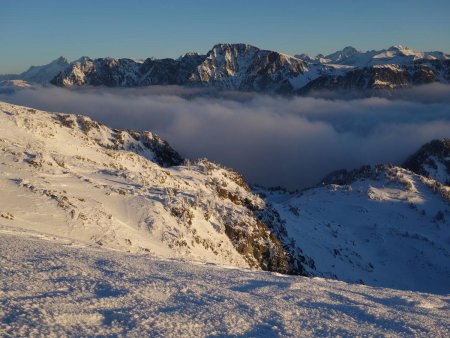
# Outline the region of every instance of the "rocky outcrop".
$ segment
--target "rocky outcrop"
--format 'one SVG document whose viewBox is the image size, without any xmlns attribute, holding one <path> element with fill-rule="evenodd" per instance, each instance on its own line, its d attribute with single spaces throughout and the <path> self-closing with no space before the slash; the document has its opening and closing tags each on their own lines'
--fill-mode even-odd
<svg viewBox="0 0 450 338">
<path fill-rule="evenodd" d="M 440 140 L 433 140 L 423 146 L 403 163 L 403 167 L 408 169 L 420 175 L 432 178 L 441 183 L 446 185 L 450 185 L 450 139 L 444 139 Z"/>
<path fill-rule="evenodd" d="M 426 84 L 438 81 L 448 81 L 449 78 L 447 74 L 450 70 L 450 62 L 446 61 L 425 61 L 421 60 L 408 65 L 376 65 L 359 69 L 350 70 L 341 75 L 333 74 L 325 74 L 313 80 L 298 90 L 298 94 L 307 94 L 313 91 L 330 90 L 328 91 L 343 90 L 347 90 L 360 91 L 370 93 L 379 90 L 393 90 L 411 87 L 415 85 L 419 85 Z"/>
<path fill-rule="evenodd" d="M 223 179 L 213 179 L 211 183 L 220 198 L 231 201 L 237 207 L 244 207 L 250 218 L 246 223 L 230 214 L 225 217 L 225 232 L 239 253 L 241 253 L 250 265 L 264 270 L 296 275 L 308 275 L 307 271 L 315 268 L 314 261 L 303 253 L 294 240 L 289 237 L 285 226 L 285 222 L 271 204 L 264 201 L 260 198 L 255 198 L 253 193 L 241 175 L 231 169 L 203 160 L 203 164 L 210 171 L 222 172 Z M 225 180 L 233 181 L 240 189 L 231 190 Z"/>
</svg>

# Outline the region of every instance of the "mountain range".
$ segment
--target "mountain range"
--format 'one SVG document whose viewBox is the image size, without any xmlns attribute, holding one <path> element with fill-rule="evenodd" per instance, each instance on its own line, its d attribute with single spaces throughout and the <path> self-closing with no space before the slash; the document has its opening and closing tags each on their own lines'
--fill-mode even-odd
<svg viewBox="0 0 450 338">
<path fill-rule="evenodd" d="M 0 189 L 0 228 L 33 231 L 50 236 L 58 236 L 100 247 L 140 254 L 276 272 L 286 274 L 333 278 L 348 282 L 401 289 L 440 293 L 448 293 L 450 282 L 449 222 L 450 218 L 450 143 L 448 139 L 433 141 L 423 146 L 401 166 L 383 164 L 333 172 L 312 188 L 297 192 L 248 185 L 238 172 L 205 159 L 194 160 L 184 159 L 165 141 L 151 132 L 112 129 L 85 116 L 46 112 L 0 102 Z"/>
<path fill-rule="evenodd" d="M 0 81 L 20 80 L 42 84 L 51 83 L 58 86 L 67 87 L 79 86 L 138 87 L 154 85 L 174 85 L 208 87 L 226 90 L 251 91 L 266 93 L 287 94 L 305 94 L 317 91 L 330 91 L 343 90 L 361 91 L 368 94 L 395 90 L 433 82 L 450 83 L 450 55 L 443 52 L 419 52 L 400 45 L 381 50 L 362 52 L 350 47 L 325 56 L 319 55 L 313 57 L 303 54 L 292 56 L 274 51 L 265 50 L 246 44 L 217 44 L 205 55 L 194 53 L 187 53 L 177 59 L 159 59 L 149 58 L 142 60 L 107 58 L 92 59 L 87 56 L 69 63 L 63 56 L 44 66 L 34 67 L 19 75 L 0 75 Z M 4 87 L 12 84 L 4 81 Z"/>
</svg>

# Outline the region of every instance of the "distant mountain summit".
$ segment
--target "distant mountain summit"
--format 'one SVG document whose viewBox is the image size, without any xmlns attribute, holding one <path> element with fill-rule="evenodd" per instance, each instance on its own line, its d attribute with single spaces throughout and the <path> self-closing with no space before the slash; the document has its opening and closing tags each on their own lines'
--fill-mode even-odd
<svg viewBox="0 0 450 338">
<path fill-rule="evenodd" d="M 394 45 L 387 49 L 362 52 L 350 46 L 325 56 L 320 54 L 315 57 L 311 57 L 304 54 L 295 55 L 301 59 L 305 59 L 309 62 L 330 65 L 343 65 L 359 67 L 366 67 L 376 65 L 394 64 L 398 65 L 421 60 L 436 61 L 445 61 L 450 59 L 450 55 L 445 53 L 436 51 L 432 52 L 420 52 L 401 45 Z"/>
<path fill-rule="evenodd" d="M 149 58 L 142 60 L 107 58 L 92 59 L 88 57 L 83 57 L 69 64 L 65 58 L 58 58 L 46 66 L 32 67 L 21 75 L 0 75 L 0 80 L 20 80 L 39 83 L 50 83 L 63 87 L 81 86 L 136 87 L 156 85 L 172 85 L 210 87 L 221 89 L 283 94 L 305 94 L 315 91 L 328 90 L 359 91 L 371 94 L 435 82 L 450 83 L 450 55 L 439 51 L 421 52 L 399 45 L 393 46 L 387 49 L 362 52 L 350 46 L 325 56 L 320 54 L 314 57 L 303 54 L 292 56 L 274 51 L 260 49 L 251 45 L 238 43 L 234 44 L 216 44 L 206 55 L 190 52 L 176 59 L 159 59 Z"/>
<path fill-rule="evenodd" d="M 111 58 L 97 59 L 83 58 L 72 63 L 51 81 L 55 85 L 67 87 L 72 86 L 95 85 L 102 85 L 110 87 L 133 87 L 155 85 L 191 85 L 216 87 L 222 89 L 285 93 L 293 92 L 295 88 L 295 81 L 307 70 L 307 66 L 302 60 L 276 52 L 265 50 L 247 44 L 217 44 L 205 55 L 194 53 L 188 53 L 175 60 L 171 59 L 164 59 L 158 60 L 149 58 L 142 62 L 138 62 L 128 59 L 115 59 Z"/>
<path fill-rule="evenodd" d="M 26 71 L 20 74 L 15 75 L 13 74 L 4 75 L 0 75 L 0 80 L 19 80 L 26 81 L 30 83 L 34 83 L 45 84 L 50 82 L 53 78 L 67 67 L 70 65 L 67 59 L 61 56 L 53 61 L 46 65 L 40 66 L 32 66 Z"/>
<path fill-rule="evenodd" d="M 349 46 L 344 48 L 344 49 L 340 51 L 336 51 L 336 52 L 321 58 L 319 56 L 318 60 L 323 63 L 327 63 L 326 60 L 329 63 L 343 63 L 350 58 L 361 53 L 353 47 Z"/>
<path fill-rule="evenodd" d="M 308 70 L 306 63 L 294 57 L 273 51 L 263 50 L 253 46 L 245 44 L 218 44 L 208 52 L 204 61 L 198 65 L 190 78 L 194 83 L 226 89 L 280 93 L 291 92 L 295 89 L 295 82 L 297 78 L 302 77 L 304 73 Z"/>
</svg>

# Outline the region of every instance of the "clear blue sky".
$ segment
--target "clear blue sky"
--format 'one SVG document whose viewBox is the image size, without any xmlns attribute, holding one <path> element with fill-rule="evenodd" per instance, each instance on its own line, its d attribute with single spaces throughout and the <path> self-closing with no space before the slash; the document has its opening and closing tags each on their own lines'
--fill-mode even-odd
<svg viewBox="0 0 450 338">
<path fill-rule="evenodd" d="M 0 73 L 11 73 L 23 71 L 31 64 L 43 64 L 62 55 L 72 60 L 84 55 L 95 57 L 109 56 L 138 58 L 155 57 L 177 57 L 187 51 L 207 52 L 216 42 L 246 42 L 262 48 L 278 50 L 290 54 L 304 52 L 314 55 L 318 53 L 328 53 L 351 45 L 361 50 L 386 48 L 394 44 L 403 44 L 413 49 L 450 51 L 450 0 L 380 0 L 376 1 L 356 0 L 323 0 L 319 1 L 287 0 L 283 1 L 265 0 L 230 0 L 224 1 L 206 0 L 124 0 L 120 1 L 112 0 L 0 0 Z"/>
</svg>

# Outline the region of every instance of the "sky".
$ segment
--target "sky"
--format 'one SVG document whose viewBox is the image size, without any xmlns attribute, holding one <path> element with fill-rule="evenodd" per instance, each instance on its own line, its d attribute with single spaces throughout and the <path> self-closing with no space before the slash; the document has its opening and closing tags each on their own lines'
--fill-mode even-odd
<svg viewBox="0 0 450 338">
<path fill-rule="evenodd" d="M 382 49 L 398 43 L 419 50 L 439 50 L 450 53 L 450 19 L 450 0 L 380 0 L 376 1 L 334 0 L 310 1 L 294 0 L 278 2 L 271 0 L 244 1 L 178 0 L 126 0 L 82 0 L 72 1 L 50 0 L 0 0 L 0 43 L 2 54 L 0 61 L 0 74 L 22 72 L 32 65 L 45 64 L 61 55 L 73 60 L 82 56 L 99 57 L 160 58 L 169 57 L 175 58 L 188 51 L 207 52 L 215 43 L 236 42 L 249 43 L 261 48 L 275 50 L 289 54 L 307 53 L 313 55 L 320 53 L 327 54 L 351 45 L 361 50 Z"/>
</svg>

